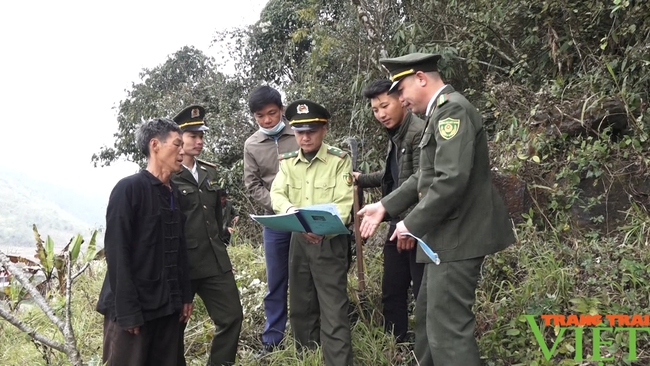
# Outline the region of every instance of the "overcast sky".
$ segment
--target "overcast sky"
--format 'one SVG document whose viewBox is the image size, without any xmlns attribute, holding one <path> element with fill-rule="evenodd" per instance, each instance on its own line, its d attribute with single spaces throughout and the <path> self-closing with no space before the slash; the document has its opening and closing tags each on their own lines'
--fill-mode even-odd
<svg viewBox="0 0 650 366">
<path fill-rule="evenodd" d="M 119 179 L 138 170 L 134 164 L 119 163 L 109 168 L 93 168 L 89 158 L 104 145 L 112 146 L 114 133 L 117 127 L 115 106 L 123 99 L 132 82 L 137 82 L 141 68 L 152 68 L 164 62 L 168 56 L 186 45 L 192 45 L 210 55 L 217 56 L 218 50 L 209 47 L 215 31 L 255 22 L 267 0 L 190 0 L 174 2 L 145 0 L 81 1 L 62 0 L 38 1 L 1 1 L 0 42 L 0 100 L 4 141 L 0 166 L 18 170 L 29 176 L 107 198 L 110 190 Z"/>
</svg>

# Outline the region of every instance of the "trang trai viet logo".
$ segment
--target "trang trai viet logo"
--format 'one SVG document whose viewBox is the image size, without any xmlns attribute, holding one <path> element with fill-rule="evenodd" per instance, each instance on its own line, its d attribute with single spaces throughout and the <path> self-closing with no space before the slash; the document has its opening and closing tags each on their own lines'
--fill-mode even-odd
<svg viewBox="0 0 650 366">
<path fill-rule="evenodd" d="M 539 316 L 524 315 L 546 360 L 550 361 L 564 338 L 575 336 L 575 343 L 570 347 L 576 350 L 574 360 L 591 362 L 595 361 L 614 361 L 615 357 L 609 353 L 603 354 L 602 347 L 611 347 L 614 339 L 619 339 L 618 334 L 623 333 L 628 337 L 627 347 L 628 355 L 625 359 L 629 361 L 634 361 L 638 359 L 637 350 L 637 335 L 645 333 L 650 335 L 650 315 L 636 315 L 614 314 L 604 315 L 578 314 L 565 315 L 553 314 L 547 314 Z M 543 326 L 554 328 L 555 339 L 553 344 L 549 347 L 544 338 L 544 333 L 538 322 L 539 318 Z M 586 357 L 583 352 L 585 344 L 590 348 L 591 355 Z"/>
</svg>

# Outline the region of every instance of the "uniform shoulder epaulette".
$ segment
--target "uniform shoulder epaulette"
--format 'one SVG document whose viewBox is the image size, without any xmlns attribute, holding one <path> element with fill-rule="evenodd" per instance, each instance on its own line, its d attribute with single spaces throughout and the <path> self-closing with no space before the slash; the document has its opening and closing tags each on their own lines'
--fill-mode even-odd
<svg viewBox="0 0 650 366">
<path fill-rule="evenodd" d="M 279 160 L 289 159 L 290 158 L 297 157 L 299 153 L 299 150 L 296 150 L 296 151 L 284 153 L 279 155 Z"/>
<path fill-rule="evenodd" d="M 213 168 L 217 168 L 217 165 L 213 163 L 202 160 L 197 158 L 196 161 L 204 165 L 205 165 L 209 166 Z"/>
<path fill-rule="evenodd" d="M 439 96 L 437 100 L 437 107 L 439 107 L 444 104 L 448 101 L 449 101 L 449 94 L 443 94 Z"/>
<path fill-rule="evenodd" d="M 348 153 L 347 152 L 342 150 L 335 147 L 330 147 L 327 149 L 327 153 L 333 155 L 334 155 L 340 158 L 344 158 Z"/>
</svg>

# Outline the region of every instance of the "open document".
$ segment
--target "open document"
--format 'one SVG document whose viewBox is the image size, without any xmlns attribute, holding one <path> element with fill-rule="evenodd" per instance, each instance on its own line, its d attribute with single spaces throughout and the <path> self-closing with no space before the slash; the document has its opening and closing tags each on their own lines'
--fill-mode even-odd
<svg viewBox="0 0 650 366">
<path fill-rule="evenodd" d="M 335 205 L 331 204 L 321 204 L 300 208 L 296 212 L 274 215 L 250 215 L 251 218 L 266 227 L 279 231 L 302 232 L 310 232 L 319 235 L 326 235 L 349 234 L 349 230 L 342 221 Z"/>
</svg>

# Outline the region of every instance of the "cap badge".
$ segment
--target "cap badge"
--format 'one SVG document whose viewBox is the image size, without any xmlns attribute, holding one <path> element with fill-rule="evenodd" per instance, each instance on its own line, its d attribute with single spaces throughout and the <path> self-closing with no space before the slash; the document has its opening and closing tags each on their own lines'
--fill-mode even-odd
<svg viewBox="0 0 650 366">
<path fill-rule="evenodd" d="M 305 104 L 301 104 L 297 106 L 297 113 L 300 114 L 305 114 L 309 113 L 309 110 L 307 105 Z"/>
<path fill-rule="evenodd" d="M 199 117 L 200 113 L 199 109 L 197 108 L 193 108 L 191 111 L 191 118 L 194 118 Z"/>
</svg>

